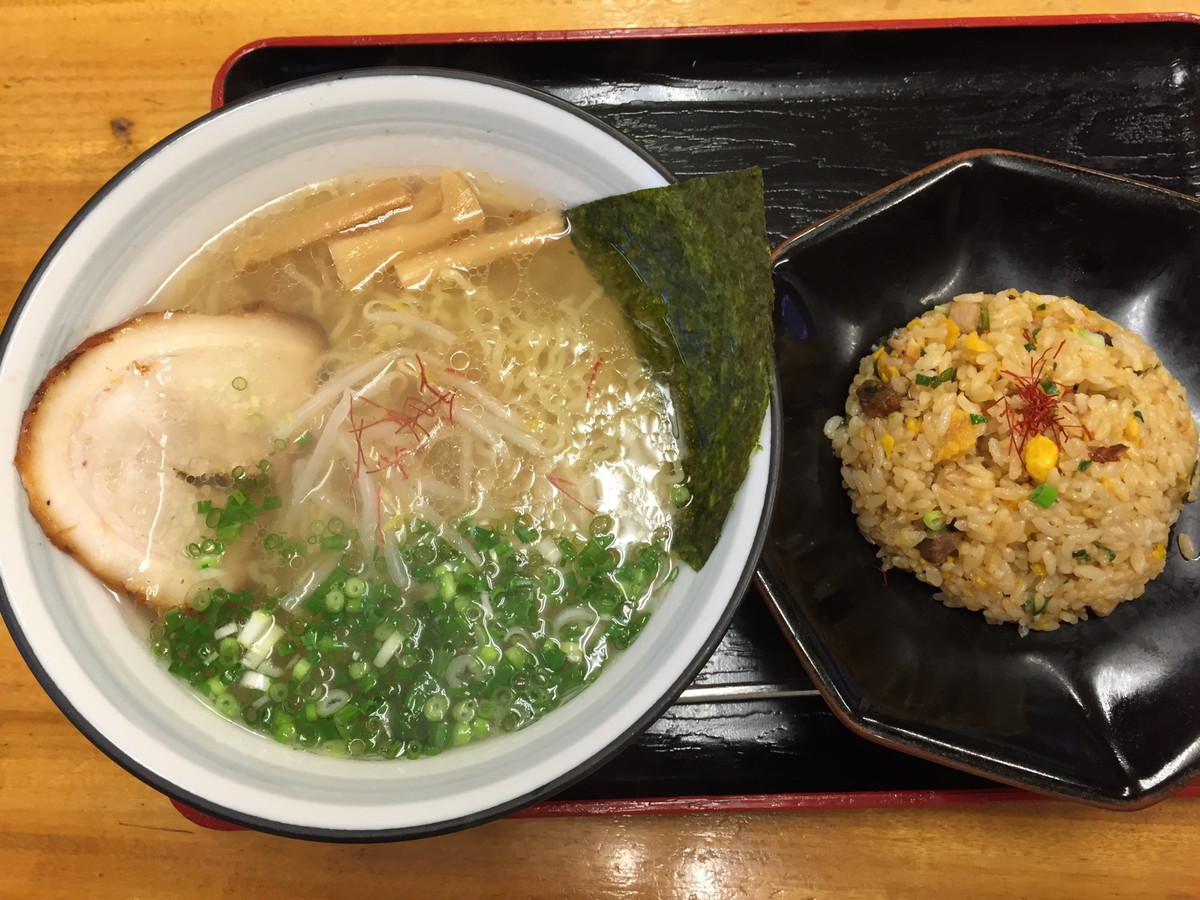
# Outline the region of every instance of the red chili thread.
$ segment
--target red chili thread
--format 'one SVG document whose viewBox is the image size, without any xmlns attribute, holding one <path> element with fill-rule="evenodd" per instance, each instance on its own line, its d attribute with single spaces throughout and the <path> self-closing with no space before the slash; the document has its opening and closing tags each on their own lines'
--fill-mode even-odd
<svg viewBox="0 0 1200 900">
<path fill-rule="evenodd" d="M 360 477 L 366 464 L 365 456 L 362 444 L 362 431 L 364 426 L 355 423 L 353 397 L 350 408 L 348 412 L 348 417 L 350 424 L 350 428 L 355 437 L 356 447 L 356 456 L 355 469 L 353 477 L 355 481 Z"/>
<path fill-rule="evenodd" d="M 397 470 L 403 478 L 409 477 L 403 461 L 422 448 L 432 437 L 431 427 L 444 414 L 446 421 L 453 425 L 453 404 L 458 392 L 452 390 L 440 391 L 429 381 L 424 363 L 416 356 L 420 372 L 419 394 L 407 396 L 399 409 L 388 407 L 367 397 L 357 396 L 352 398 L 350 417 L 351 432 L 355 435 L 357 450 L 355 480 L 363 473 L 374 474 L 385 469 Z M 380 451 L 376 468 L 369 468 L 363 444 L 364 431 L 388 424 L 392 426 L 395 435 L 409 434 L 413 445 L 394 444 L 392 455 Z M 379 417 L 368 421 L 362 414 L 355 420 L 354 403 L 364 404 L 379 411 Z M 420 394 L 428 394 L 433 400 L 427 399 Z"/>
<path fill-rule="evenodd" d="M 1038 434 L 1050 435 L 1059 448 L 1075 428 L 1086 441 L 1092 434 L 1083 423 L 1067 424 L 1062 421 L 1059 408 L 1060 402 L 1073 389 L 1045 375 L 1046 365 L 1059 355 L 1065 344 L 1063 340 L 1052 352 L 1048 349 L 1036 357 L 1030 356 L 1030 372 L 1028 376 L 1019 375 L 1009 370 L 1000 372 L 1016 383 L 1015 399 L 1021 401 L 1018 406 L 1006 396 L 997 401 L 1003 404 L 1003 413 L 1009 425 L 1011 449 L 1021 455 L 1028 440 Z M 1058 387 L 1059 394 L 1048 394 L 1044 387 L 1048 383 Z"/>
<path fill-rule="evenodd" d="M 565 485 L 574 487 L 575 483 L 567 480 L 558 478 L 553 475 L 548 473 L 545 477 L 549 483 L 564 495 L 594 516 L 597 514 L 595 510 L 585 504 L 577 497 L 563 487 Z"/>
<path fill-rule="evenodd" d="M 601 365 L 604 361 L 604 357 L 600 355 L 591 370 L 591 374 L 587 386 L 585 394 L 585 399 L 589 398 L 597 377 L 598 371 Z"/>
</svg>

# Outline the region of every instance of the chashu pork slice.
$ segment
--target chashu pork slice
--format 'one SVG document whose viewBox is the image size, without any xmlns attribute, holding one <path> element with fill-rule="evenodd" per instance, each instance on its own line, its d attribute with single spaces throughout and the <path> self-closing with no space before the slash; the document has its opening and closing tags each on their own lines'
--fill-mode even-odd
<svg viewBox="0 0 1200 900">
<path fill-rule="evenodd" d="M 255 472 L 257 462 L 271 455 L 275 428 L 315 390 L 319 355 L 327 348 L 323 335 L 312 323 L 265 309 L 250 312 L 212 316 L 179 312 L 141 315 L 84 341 L 53 368 L 41 384 L 24 415 L 15 462 L 29 498 L 30 509 L 49 539 L 92 571 L 111 588 L 163 609 L 184 603 L 200 586 L 238 587 L 237 553 L 228 553 L 220 569 L 201 571 L 186 552 L 187 544 L 209 534 L 195 504 L 206 497 L 224 503 L 211 484 L 213 476 L 226 475 L 239 465 Z"/>
</svg>

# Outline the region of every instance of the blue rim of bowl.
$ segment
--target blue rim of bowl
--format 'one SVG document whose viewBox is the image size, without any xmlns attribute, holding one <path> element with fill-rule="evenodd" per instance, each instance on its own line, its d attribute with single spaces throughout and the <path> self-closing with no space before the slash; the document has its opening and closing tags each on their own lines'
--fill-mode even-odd
<svg viewBox="0 0 1200 900">
<path fill-rule="evenodd" d="M 93 727 L 84 715 L 74 708 L 42 667 L 17 622 L 5 588 L 0 578 L 0 614 L 21 656 L 42 688 L 78 731 L 115 763 L 165 796 L 218 819 L 269 834 L 318 841 L 350 843 L 384 842 L 430 837 L 484 824 L 550 797 L 617 756 L 659 718 L 698 673 L 722 639 L 745 594 L 752 586 L 758 561 L 765 544 L 778 485 L 781 446 L 780 389 L 775 361 L 772 355 L 769 417 L 771 428 L 766 494 L 754 541 L 735 588 L 715 629 L 673 685 L 633 724 L 585 762 L 535 790 L 483 810 L 433 824 L 358 831 L 292 825 L 232 810 L 184 790 L 142 765 Z M 461 70 L 428 67 L 378 67 L 307 78 L 249 96 L 200 116 L 141 153 L 106 182 L 64 226 L 34 268 L 16 300 L 0 336 L 0 361 L 7 351 L 14 329 L 34 290 L 68 238 L 106 196 L 150 158 L 214 120 L 241 109 L 316 84 L 363 78 L 427 76 L 488 84 L 537 99 L 569 113 L 625 145 L 658 172 L 670 184 L 679 182 L 673 173 L 641 145 L 617 129 L 563 99 L 516 82 Z"/>
</svg>

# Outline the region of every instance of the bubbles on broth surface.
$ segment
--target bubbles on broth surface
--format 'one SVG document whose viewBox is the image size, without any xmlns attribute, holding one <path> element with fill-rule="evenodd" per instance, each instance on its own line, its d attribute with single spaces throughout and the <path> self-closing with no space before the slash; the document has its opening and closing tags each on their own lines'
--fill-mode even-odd
<svg viewBox="0 0 1200 900">
<path fill-rule="evenodd" d="M 683 478 L 668 397 L 639 358 L 619 310 L 594 283 L 565 235 L 541 238 L 482 263 L 454 264 L 454 255 L 556 208 L 534 192 L 478 174 L 465 175 L 473 196 L 454 201 L 483 212 L 444 246 L 403 248 L 393 260 L 436 258 L 438 263 L 419 284 L 401 285 L 388 261 L 365 284 L 346 286 L 329 240 L 352 237 L 362 254 L 389 228 L 390 241 L 431 229 L 447 211 L 456 176 L 388 172 L 311 187 L 257 211 L 215 239 L 155 295 L 153 309 L 188 308 L 217 316 L 257 302 L 318 323 L 328 341 L 311 399 L 278 424 L 264 485 L 235 479 L 197 523 L 197 536 L 224 535 L 228 549 L 219 564 L 236 572 L 239 589 L 202 592 L 189 607 L 169 612 L 151 648 L 222 713 L 285 744 L 352 756 L 419 757 L 525 726 L 578 692 L 640 631 L 658 593 L 673 578 L 671 489 Z M 310 213 L 326 210 L 395 179 L 412 204 L 238 269 L 236 249 Z M 440 183 L 444 208 L 416 212 Z"/>
</svg>

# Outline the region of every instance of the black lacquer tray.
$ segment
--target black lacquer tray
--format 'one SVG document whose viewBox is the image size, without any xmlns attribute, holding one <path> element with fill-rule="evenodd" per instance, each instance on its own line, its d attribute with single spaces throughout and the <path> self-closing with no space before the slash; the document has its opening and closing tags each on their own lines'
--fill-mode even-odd
<svg viewBox="0 0 1200 900">
<path fill-rule="evenodd" d="M 876 25 L 861 28 L 794 25 L 664 32 L 542 33 L 266 40 L 237 52 L 222 69 L 213 88 L 216 106 L 295 79 L 355 68 L 393 65 L 450 67 L 514 79 L 569 100 L 635 138 L 681 178 L 758 164 L 765 172 L 768 231 L 775 242 L 923 166 L 960 151 L 988 146 L 1024 152 L 1130 176 L 1192 195 L 1200 191 L 1200 25 L 1184 17 Z M 692 688 L 646 734 L 612 762 L 540 808 L 543 814 L 660 809 L 935 803 L 1022 796 L 989 781 L 875 745 L 845 729 L 821 699 L 759 596 L 752 591 L 720 646 Z"/>
</svg>

